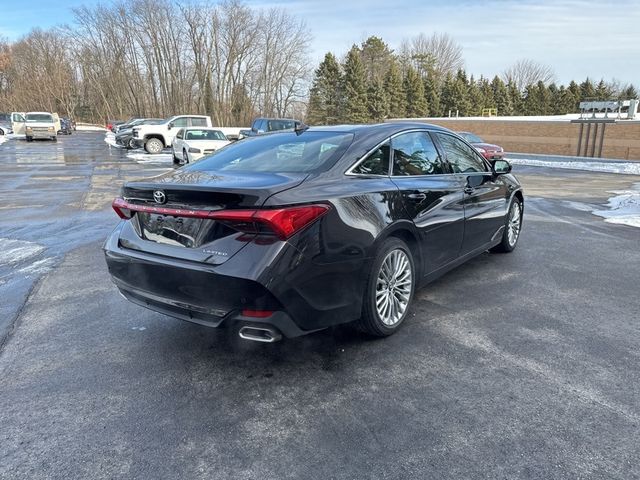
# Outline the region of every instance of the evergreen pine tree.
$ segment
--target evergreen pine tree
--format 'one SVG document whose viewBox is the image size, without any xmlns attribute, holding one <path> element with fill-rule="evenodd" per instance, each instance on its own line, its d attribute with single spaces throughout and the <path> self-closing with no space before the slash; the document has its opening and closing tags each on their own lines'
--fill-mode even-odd
<svg viewBox="0 0 640 480">
<path fill-rule="evenodd" d="M 493 93 L 494 103 L 497 110 L 497 114 L 501 116 L 508 116 L 513 114 L 513 109 L 508 91 L 506 86 L 500 77 L 496 75 L 491 82 L 491 86 Z"/>
<path fill-rule="evenodd" d="M 568 96 L 567 103 L 571 99 L 574 101 L 569 112 L 579 112 L 579 103 L 581 100 L 581 88 L 576 82 L 572 80 L 569 84 L 567 88 L 568 93 L 567 94 L 567 98 Z"/>
<path fill-rule="evenodd" d="M 440 96 L 437 82 L 434 74 L 430 71 L 424 79 L 424 83 L 425 97 L 428 107 L 430 116 L 441 116 L 440 101 Z"/>
<path fill-rule="evenodd" d="M 507 89 L 510 105 L 511 103 L 511 115 L 523 115 L 523 99 L 522 94 L 515 83 L 514 81 L 509 81 L 507 85 Z"/>
<path fill-rule="evenodd" d="M 428 115 L 428 106 L 426 101 L 423 83 L 414 67 L 409 66 L 404 80 L 404 85 L 407 101 L 407 117 L 424 117 Z"/>
<path fill-rule="evenodd" d="M 628 86 L 624 88 L 621 94 L 622 99 L 638 99 L 639 97 L 638 92 L 634 86 L 635 85 L 629 84 Z"/>
<path fill-rule="evenodd" d="M 547 103 L 545 111 L 547 115 L 557 114 L 558 106 L 557 106 L 560 100 L 560 95 L 558 87 L 555 83 L 550 83 L 547 88 Z"/>
<path fill-rule="evenodd" d="M 478 83 L 478 87 L 480 92 L 480 97 L 482 100 L 482 106 L 478 114 L 482 114 L 482 109 L 487 108 L 496 108 L 495 103 L 496 103 L 491 85 L 487 79 L 481 76 Z"/>
<path fill-rule="evenodd" d="M 609 100 L 613 93 L 611 88 L 606 83 L 602 78 L 596 87 L 595 92 L 595 96 L 597 100 L 602 101 Z"/>
<path fill-rule="evenodd" d="M 402 118 L 406 117 L 406 95 L 404 89 L 399 67 L 396 61 L 392 60 L 389 66 L 389 68 L 385 77 L 384 86 L 389 105 L 388 113 L 390 118 Z"/>
<path fill-rule="evenodd" d="M 389 116 L 389 101 L 382 78 L 374 78 L 369 85 L 367 96 L 368 110 L 370 119 L 376 122 L 381 122 Z"/>
<path fill-rule="evenodd" d="M 470 115 L 478 116 L 482 114 L 482 110 L 485 102 L 481 91 L 478 84 L 472 75 L 469 79 L 468 92 L 469 107 L 469 111 Z"/>
<path fill-rule="evenodd" d="M 383 80 L 385 77 L 392 61 L 393 57 L 392 51 L 382 39 L 376 36 L 369 36 L 361 45 L 360 50 L 360 54 L 364 69 L 366 78 L 369 85 L 373 84 L 375 80 Z"/>
<path fill-rule="evenodd" d="M 369 117 L 367 99 L 367 88 L 365 70 L 361 60 L 358 48 L 354 45 L 348 53 L 344 65 L 344 114 L 343 118 L 345 122 L 354 124 L 365 123 L 369 121 Z"/>
<path fill-rule="evenodd" d="M 340 66 L 332 53 L 327 53 L 317 69 L 316 69 L 310 92 L 307 114 L 307 122 L 311 124 L 334 124 L 339 122 L 342 115 L 341 111 L 342 77 Z"/>
<path fill-rule="evenodd" d="M 455 116 L 456 112 L 454 93 L 454 86 L 453 88 L 454 81 L 452 75 L 448 72 L 443 82 L 441 91 L 440 98 L 441 115 L 445 117 L 451 116 Z"/>
<path fill-rule="evenodd" d="M 587 77 L 584 82 L 580 84 L 580 101 L 585 101 L 594 100 L 595 96 L 595 89 L 591 80 Z"/>
<path fill-rule="evenodd" d="M 459 116 L 467 116 L 471 114 L 471 106 L 469 100 L 469 93 L 468 91 L 469 87 L 467 77 L 465 71 L 460 68 L 452 84 L 452 97 L 454 101 L 454 109 L 457 110 Z"/>
</svg>

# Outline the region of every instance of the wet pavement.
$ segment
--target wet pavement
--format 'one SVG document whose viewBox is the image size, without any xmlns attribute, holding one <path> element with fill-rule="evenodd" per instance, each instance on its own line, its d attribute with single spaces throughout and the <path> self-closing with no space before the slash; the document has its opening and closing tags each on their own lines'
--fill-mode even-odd
<svg viewBox="0 0 640 480">
<path fill-rule="evenodd" d="M 622 479 L 639 478 L 640 432 L 640 272 L 640 229 L 606 223 L 590 211 L 606 204 L 610 193 L 640 183 L 640 177 L 525 167 L 513 169 L 526 187 L 525 225 L 518 249 L 510 255 L 484 254 L 420 291 L 407 324 L 394 337 L 374 341 L 345 326 L 272 345 L 244 343 L 224 332 L 177 321 L 131 304 L 120 297 L 108 278 L 100 246 L 118 220 L 108 206 L 125 179 L 158 174 L 171 167 L 170 156 L 151 158 L 138 151 L 132 156 L 105 145 L 103 133 L 78 133 L 54 143 L 12 140 L 0 145 L 0 391 L 0 478 L 227 478 L 231 479 L 376 478 L 583 478 Z"/>
<path fill-rule="evenodd" d="M 142 163 L 126 156 L 128 152 L 106 146 L 103 133 L 77 132 L 70 136 L 60 136 L 58 142 L 42 141 L 28 143 L 22 139 L 11 139 L 0 145 L 0 196 L 3 200 L 0 206 L 0 298 L 4 299 L 0 306 L 0 339 L 3 337 L 35 281 L 55 266 L 64 254 L 82 245 L 103 239 L 118 221 L 108 208 L 119 188 L 126 179 L 159 174 L 172 167 L 170 156 L 162 155 L 159 160 L 143 158 Z"/>
</svg>

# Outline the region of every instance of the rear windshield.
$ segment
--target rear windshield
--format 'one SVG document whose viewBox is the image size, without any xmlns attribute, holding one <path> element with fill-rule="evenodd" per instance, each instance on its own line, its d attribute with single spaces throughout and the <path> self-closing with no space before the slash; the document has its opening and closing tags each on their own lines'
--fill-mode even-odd
<svg viewBox="0 0 640 480">
<path fill-rule="evenodd" d="M 304 172 L 323 171 L 329 169 L 342 155 L 353 139 L 353 134 L 347 133 L 325 132 L 305 132 L 299 135 L 293 132 L 260 136 L 241 140 L 222 149 L 192 165 L 185 167 L 187 169 L 211 171 L 264 172 L 276 173 L 281 172 Z"/>
<path fill-rule="evenodd" d="M 467 142 L 472 143 L 484 143 L 482 139 L 479 137 L 471 133 L 467 132 L 460 132 L 459 135 L 463 137 Z"/>
<path fill-rule="evenodd" d="M 222 132 L 215 130 L 188 130 L 186 134 L 186 140 L 228 140 Z"/>
<path fill-rule="evenodd" d="M 26 117 L 26 122 L 46 122 L 53 123 L 53 118 L 51 115 L 47 114 L 27 114 Z"/>
</svg>

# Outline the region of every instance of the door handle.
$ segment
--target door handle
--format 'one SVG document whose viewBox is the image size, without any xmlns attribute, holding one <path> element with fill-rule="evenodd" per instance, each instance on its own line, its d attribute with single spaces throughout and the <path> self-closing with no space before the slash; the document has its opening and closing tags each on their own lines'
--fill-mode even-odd
<svg viewBox="0 0 640 480">
<path fill-rule="evenodd" d="M 417 201 L 422 201 L 426 199 L 426 195 L 425 193 L 415 192 L 413 193 L 411 193 L 407 194 L 407 198 Z"/>
</svg>

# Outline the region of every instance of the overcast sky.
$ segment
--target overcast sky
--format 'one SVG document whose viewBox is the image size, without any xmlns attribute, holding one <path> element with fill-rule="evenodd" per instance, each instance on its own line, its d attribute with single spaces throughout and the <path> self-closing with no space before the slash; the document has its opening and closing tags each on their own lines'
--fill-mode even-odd
<svg viewBox="0 0 640 480">
<path fill-rule="evenodd" d="M 246 0 L 247 4 L 257 7 L 281 7 L 306 22 L 312 39 L 313 59 L 319 61 L 327 50 L 341 56 L 354 43 L 359 43 L 370 35 L 380 36 L 393 48 L 399 46 L 401 40 L 421 33 L 446 32 L 462 45 L 467 71 L 475 75 L 493 76 L 518 59 L 527 58 L 552 66 L 559 82 L 566 83 L 572 79 L 583 80 L 587 75 L 597 80 L 614 78 L 640 85 L 640 0 L 597 1 L 593 0 L 376 0 Z M 3 0 L 0 9 L 0 34 L 15 39 L 37 26 L 44 28 L 72 21 L 71 7 L 91 2 L 76 0 L 31 0 L 27 2 Z"/>
</svg>

